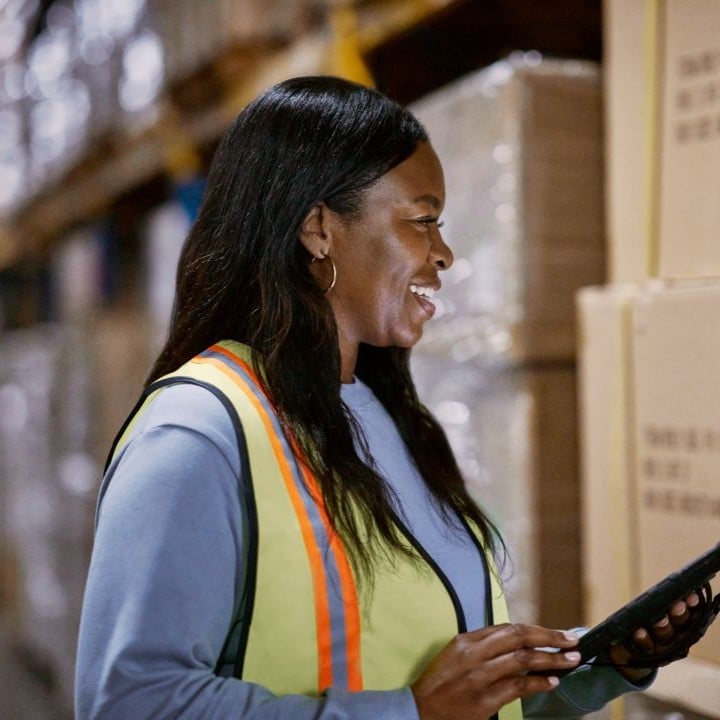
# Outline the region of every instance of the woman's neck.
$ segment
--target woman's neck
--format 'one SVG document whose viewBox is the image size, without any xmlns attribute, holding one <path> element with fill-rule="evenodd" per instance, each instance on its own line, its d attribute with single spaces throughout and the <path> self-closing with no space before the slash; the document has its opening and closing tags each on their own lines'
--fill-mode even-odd
<svg viewBox="0 0 720 720">
<path fill-rule="evenodd" d="M 355 371 L 358 354 L 359 344 L 348 339 L 341 334 L 339 337 L 339 344 L 341 359 L 341 369 L 340 378 L 342 383 L 354 383 Z"/>
</svg>

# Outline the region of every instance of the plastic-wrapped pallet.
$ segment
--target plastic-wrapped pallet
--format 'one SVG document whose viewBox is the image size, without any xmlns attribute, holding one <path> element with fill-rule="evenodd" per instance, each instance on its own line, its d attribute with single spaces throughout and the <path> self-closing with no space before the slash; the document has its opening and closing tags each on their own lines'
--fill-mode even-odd
<svg viewBox="0 0 720 720">
<path fill-rule="evenodd" d="M 574 294 L 579 287 L 603 283 L 605 276 L 603 205 L 601 84 L 597 66 L 589 62 L 542 60 L 536 53 L 517 54 L 445 87 L 411 105 L 411 109 L 424 124 L 445 169 L 447 197 L 444 234 L 455 255 L 455 264 L 443 279 L 442 320 L 427 326 L 423 347 L 444 350 L 460 360 L 475 358 L 485 361 L 574 359 L 575 355 Z"/>
<path fill-rule="evenodd" d="M 503 572 L 512 616 L 519 621 L 542 622 L 550 626 L 565 627 L 580 624 L 581 608 L 579 565 L 577 414 L 574 371 L 564 368 L 530 370 L 519 368 L 480 368 L 472 362 L 458 363 L 439 356 L 416 353 L 413 357 L 413 371 L 422 399 L 444 426 L 471 494 L 498 527 L 509 550 L 509 560 Z"/>
<path fill-rule="evenodd" d="M 444 167 L 447 190 L 444 236 L 456 256 L 454 265 L 444 276 L 436 316 L 413 354 L 413 367 L 420 395 L 443 423 L 473 495 L 495 520 L 509 546 L 513 571 L 507 582 L 514 617 L 555 626 L 569 626 L 581 622 L 581 597 L 576 400 L 574 295 L 579 287 L 603 281 L 605 273 L 602 180 L 601 86 L 597 66 L 587 62 L 544 60 L 536 53 L 518 54 L 445 87 L 411 106 L 425 126 Z"/>
<path fill-rule="evenodd" d="M 90 372 L 85 340 L 75 329 L 47 326 L 5 334 L 0 345 L 0 474 L 2 490 L 0 521 L 3 532 L 3 553 L 7 576 L 13 578 L 10 606 L 4 609 L 8 632 L 3 634 L 10 642 L 0 654 L 12 656 L 18 668 L 26 667 L 30 672 L 26 685 L 44 689 L 54 709 L 49 717 L 70 717 L 77 625 L 90 546 L 93 510 L 99 466 L 90 453 Z"/>
</svg>

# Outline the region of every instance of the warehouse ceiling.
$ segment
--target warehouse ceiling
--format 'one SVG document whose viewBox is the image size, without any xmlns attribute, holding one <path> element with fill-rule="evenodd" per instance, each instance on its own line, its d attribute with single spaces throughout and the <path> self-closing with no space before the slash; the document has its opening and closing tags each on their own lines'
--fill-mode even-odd
<svg viewBox="0 0 720 720">
<path fill-rule="evenodd" d="M 258 35 L 240 35 L 208 56 L 208 42 L 179 42 L 173 29 L 190 10 L 234 7 L 234 3 L 196 3 L 192 0 L 146 0 L 148 8 L 167 11 L 169 17 L 153 47 L 166 43 L 164 97 L 159 97 L 150 114 L 131 116 L 119 106 L 114 112 L 92 112 L 93 132 L 86 134 L 82 151 L 55 175 L 43 171 L 44 182 L 16 208 L 9 224 L 0 222 L 0 267 L 14 264 L 23 257 L 40 256 L 71 228 L 106 214 L 126 197 L 140 207 L 172 178 L 206 167 L 218 138 L 233 115 L 271 78 L 317 71 L 334 55 L 326 51 L 334 46 L 333 34 L 341 27 L 331 11 L 348 3 L 357 10 L 357 26 L 345 47 L 362 54 L 378 88 L 402 102 L 410 102 L 515 51 L 538 51 L 546 56 L 599 60 L 601 56 L 601 0 L 293 0 L 288 6 L 302 9 L 284 26 L 278 16 L 259 25 Z M 73 23 L 70 0 L 17 0 L 15 5 L 24 7 L 26 41 L 51 34 L 49 29 Z M 120 88 L 126 71 L 124 56 L 129 38 L 137 41 L 143 22 L 111 47 L 115 61 L 102 61 L 112 79 L 110 86 Z M 25 72 L 30 58 L 22 56 L 14 69 Z M 22 111 L 27 115 L 43 98 L 35 98 Z M 103 91 L 97 97 L 111 103 L 119 99 Z M 81 0 L 98 8 L 107 0 Z M 81 54 L 88 83 L 90 62 Z M 140 72 L 143 92 L 150 73 Z M 260 7 L 275 7 L 260 0 L 251 0 Z M 113 0 L 113 5 L 122 9 L 124 0 Z M 26 73 L 22 93 L 29 93 Z M 342 74 L 333 64 L 326 69 Z M 20 178 L 26 165 L 18 165 Z"/>
<path fill-rule="evenodd" d="M 366 59 L 379 88 L 403 103 L 407 103 L 471 71 L 489 64 L 516 50 L 535 50 L 548 55 L 600 61 L 602 53 L 602 0 L 471 0 L 454 3 L 444 11 L 389 40 L 368 53 Z"/>
</svg>

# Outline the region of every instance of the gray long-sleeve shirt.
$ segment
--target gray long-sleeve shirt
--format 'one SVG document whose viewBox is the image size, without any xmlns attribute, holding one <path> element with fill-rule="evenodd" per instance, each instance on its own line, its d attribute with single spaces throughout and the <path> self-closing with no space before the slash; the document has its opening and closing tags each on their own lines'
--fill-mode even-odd
<svg viewBox="0 0 720 720">
<path fill-rule="evenodd" d="M 213 673 L 235 607 L 237 578 L 242 577 L 245 558 L 244 522 L 238 497 L 240 466 L 233 426 L 224 408 L 210 392 L 196 386 L 184 385 L 163 389 L 139 421 L 130 440 L 108 470 L 101 489 L 95 544 L 88 578 L 79 639 L 76 688 L 76 720 L 166 720 L 392 720 L 418 720 L 411 690 L 346 692 L 333 688 L 320 698 L 295 695 L 277 697 L 263 687 Z M 371 455 L 399 498 L 401 512 L 411 530 L 449 578 L 459 596 L 470 629 L 483 625 L 484 569 L 476 548 L 460 528 L 450 532 L 430 500 L 391 419 L 367 387 L 359 382 L 344 386 L 342 395 L 366 434 Z M 597 709 L 611 698 L 635 688 L 611 668 L 582 669 L 565 678 L 555 692 L 535 696 L 523 704 L 527 717 L 574 717 Z"/>
</svg>

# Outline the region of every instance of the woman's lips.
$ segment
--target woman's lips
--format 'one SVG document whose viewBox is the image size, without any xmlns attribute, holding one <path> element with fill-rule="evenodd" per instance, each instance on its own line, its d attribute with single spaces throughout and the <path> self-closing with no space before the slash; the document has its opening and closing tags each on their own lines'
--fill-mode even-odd
<svg viewBox="0 0 720 720">
<path fill-rule="evenodd" d="M 410 285 L 410 291 L 419 304 L 430 318 L 433 317 L 436 311 L 436 307 L 430 298 L 434 297 L 435 289 L 431 287 L 418 285 L 412 284 L 414 285 Z"/>
</svg>

